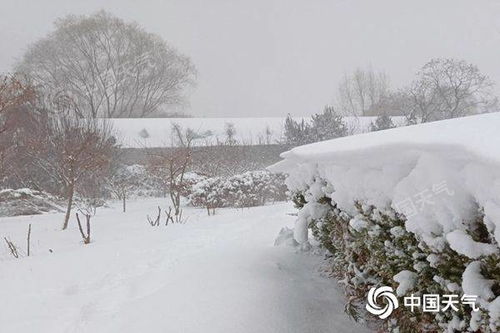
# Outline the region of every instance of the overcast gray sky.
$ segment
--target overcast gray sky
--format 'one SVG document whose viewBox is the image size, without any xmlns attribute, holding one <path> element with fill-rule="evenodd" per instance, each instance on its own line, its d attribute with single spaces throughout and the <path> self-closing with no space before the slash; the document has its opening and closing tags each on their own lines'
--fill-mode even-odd
<svg viewBox="0 0 500 333">
<path fill-rule="evenodd" d="M 476 63 L 482 71 L 500 84 L 500 1 L 490 0 L 420 0 L 416 1 L 354 0 L 255 0 L 248 1 L 228 0 L 112 0 L 106 1 L 100 0 L 0 0 L 0 72 L 7 72 L 26 49 L 27 45 L 49 32 L 55 19 L 70 13 L 82 14 L 104 9 L 127 20 L 135 20 L 151 32 L 158 33 L 183 53 L 191 57 L 199 72 L 198 85 L 191 95 L 191 102 L 186 112 L 199 116 L 262 116 L 307 115 L 321 110 L 324 105 L 332 102 L 338 81 L 345 72 L 370 65 L 387 73 L 396 87 L 410 81 L 417 69 L 432 57 L 454 57 Z"/>
</svg>

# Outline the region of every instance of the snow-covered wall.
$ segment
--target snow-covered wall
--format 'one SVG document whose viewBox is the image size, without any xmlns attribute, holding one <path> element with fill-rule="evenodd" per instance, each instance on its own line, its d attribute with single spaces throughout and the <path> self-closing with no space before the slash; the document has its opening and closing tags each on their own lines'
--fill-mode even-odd
<svg viewBox="0 0 500 333">
<path fill-rule="evenodd" d="M 473 317 L 467 327 L 490 326 L 494 332 L 500 322 L 500 295 L 497 295 L 500 281 L 492 281 L 481 275 L 482 267 L 487 264 L 494 277 L 500 278 L 499 244 L 500 239 L 500 114 L 494 113 L 393 129 L 341 138 L 295 148 L 282 154 L 283 160 L 269 169 L 288 173 L 287 185 L 292 192 L 301 194 L 307 203 L 300 210 L 294 237 L 302 244 L 308 243 L 308 228 L 335 207 L 348 217 L 349 233 L 361 232 L 373 224 L 372 207 L 395 220 L 403 220 L 405 229 L 419 245 L 419 249 L 429 256 L 420 267 L 435 265 L 436 256 L 448 250 L 462 258 L 465 264 L 460 286 L 463 293 L 478 295 L 480 304 L 488 319 Z M 417 267 L 412 270 L 417 274 L 423 274 Z M 368 215 L 360 214 L 360 210 L 364 212 L 369 211 Z M 325 199 L 331 200 L 330 204 L 325 204 Z"/>
<path fill-rule="evenodd" d="M 326 194 L 348 212 L 353 212 L 353 198 L 377 206 L 390 206 L 400 213 L 409 208 L 404 203 L 411 200 L 430 206 L 408 217 L 408 228 L 423 235 L 445 235 L 459 227 L 462 220 L 470 218 L 469 211 L 477 204 L 485 208 L 485 214 L 491 220 L 489 226 L 495 234 L 496 242 L 500 241 L 500 113 L 482 115 L 411 126 L 341 138 L 298 147 L 282 154 L 283 160 L 270 168 L 289 173 L 288 184 L 292 190 L 306 190 L 317 177 L 328 181 L 330 188 L 317 191 L 316 196 Z M 434 204 L 423 202 L 428 191 L 432 192 Z"/>
</svg>

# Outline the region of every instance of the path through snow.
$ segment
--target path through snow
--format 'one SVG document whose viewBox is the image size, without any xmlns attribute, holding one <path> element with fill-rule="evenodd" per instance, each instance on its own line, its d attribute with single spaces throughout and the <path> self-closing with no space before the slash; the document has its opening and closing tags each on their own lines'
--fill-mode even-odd
<svg viewBox="0 0 500 333">
<path fill-rule="evenodd" d="M 145 214 L 154 214 L 156 205 L 163 203 L 158 199 L 136 201 L 130 204 L 128 213 L 123 214 L 117 209 L 102 209 L 94 219 L 95 242 L 87 246 L 80 244 L 76 227 L 73 223 L 67 232 L 59 231 L 61 214 L 0 219 L 0 236 L 8 236 L 18 243 L 23 244 L 27 223 L 33 223 L 33 257 L 15 260 L 8 257 L 6 250 L 2 250 L 0 258 L 0 321 L 3 332 L 241 332 L 361 332 L 363 328 L 348 319 L 343 310 L 344 299 L 333 280 L 320 277 L 316 271 L 321 259 L 313 255 L 297 253 L 291 248 L 273 246 L 273 240 L 283 226 L 292 226 L 294 218 L 285 214 L 294 211 L 289 203 L 242 210 L 219 210 L 215 216 L 208 217 L 203 210 L 187 209 L 188 224 L 153 228 L 146 223 Z"/>
</svg>

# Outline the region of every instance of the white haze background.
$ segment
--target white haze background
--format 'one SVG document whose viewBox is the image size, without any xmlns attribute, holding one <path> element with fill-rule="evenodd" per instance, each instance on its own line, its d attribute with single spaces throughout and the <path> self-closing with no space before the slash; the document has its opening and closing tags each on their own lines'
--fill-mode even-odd
<svg viewBox="0 0 500 333">
<path fill-rule="evenodd" d="M 325 104 L 331 103 L 338 83 L 344 73 L 359 67 L 372 66 L 373 70 L 385 70 L 396 87 L 408 83 L 421 66 L 433 57 L 451 57 L 464 59 L 479 66 L 480 70 L 500 83 L 500 73 L 497 66 L 500 47 L 500 2 L 489 0 L 468 1 L 446 0 L 435 1 L 429 0 L 410 1 L 272 0 L 239 1 L 229 0 L 148 0 L 144 1 L 118 0 L 101 1 L 97 0 L 78 1 L 58 0 L 0 0 L 0 72 L 9 71 L 16 60 L 21 57 L 27 46 L 52 30 L 52 21 L 69 13 L 86 14 L 104 9 L 126 20 L 135 20 L 148 31 L 159 34 L 182 52 L 190 56 L 199 70 L 198 85 L 192 92 L 190 104 L 185 111 L 196 116 L 222 117 L 283 116 L 289 113 L 295 116 L 308 115 L 321 110 Z"/>
</svg>

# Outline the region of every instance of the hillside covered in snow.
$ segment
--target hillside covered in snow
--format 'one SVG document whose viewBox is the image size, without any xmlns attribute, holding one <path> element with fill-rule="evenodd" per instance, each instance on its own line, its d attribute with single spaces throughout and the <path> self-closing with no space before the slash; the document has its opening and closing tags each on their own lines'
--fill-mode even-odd
<svg viewBox="0 0 500 333">
<path fill-rule="evenodd" d="M 267 118 L 129 118 L 109 119 L 119 141 L 125 147 L 136 148 L 169 147 L 175 144 L 175 135 L 172 131 L 172 125 L 177 124 L 184 129 L 191 129 L 202 136 L 193 143 L 198 146 L 215 145 L 219 142 L 224 142 L 226 138 L 225 128 L 227 124 L 233 124 L 235 131 L 235 140 L 240 144 L 248 145 L 267 144 L 275 144 L 283 140 L 285 117 L 271 117 Z M 345 117 L 344 120 L 351 133 L 361 133 L 369 131 L 370 125 L 375 121 L 377 117 Z M 404 117 L 393 117 L 394 124 L 400 125 L 404 123 Z M 307 120 L 306 118 L 293 118 L 298 121 Z"/>
</svg>

